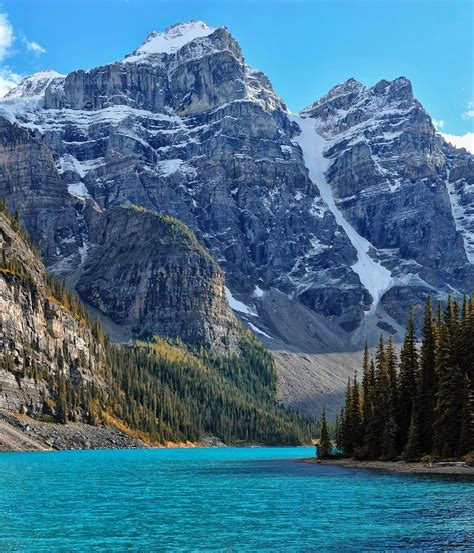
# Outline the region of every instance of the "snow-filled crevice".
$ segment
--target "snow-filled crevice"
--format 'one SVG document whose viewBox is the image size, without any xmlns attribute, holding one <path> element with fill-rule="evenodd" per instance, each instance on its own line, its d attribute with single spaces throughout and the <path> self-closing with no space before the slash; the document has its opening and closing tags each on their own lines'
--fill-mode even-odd
<svg viewBox="0 0 474 553">
<path fill-rule="evenodd" d="M 225 290 L 227 301 L 232 309 L 237 312 L 242 313 L 253 316 L 258 316 L 254 309 L 235 298 L 227 287 L 225 287 Z"/>
<path fill-rule="evenodd" d="M 374 312 L 383 293 L 390 288 L 392 281 L 392 276 L 390 271 L 369 255 L 371 244 L 368 240 L 361 236 L 345 218 L 336 204 L 330 184 L 326 180 L 325 174 L 331 162 L 323 154 L 325 147 L 325 139 L 316 132 L 314 119 L 307 118 L 292 114 L 290 116 L 291 120 L 297 123 L 301 130 L 300 134 L 292 140 L 301 147 L 305 163 L 312 181 L 318 188 L 323 200 L 335 218 L 338 225 L 342 227 L 357 252 L 357 261 L 350 267 L 358 275 L 362 284 L 369 292 L 373 299 L 372 305 L 369 313 Z"/>
<path fill-rule="evenodd" d="M 445 182 L 451 206 L 452 215 L 454 220 L 457 231 L 460 233 L 463 239 L 465 253 L 470 263 L 474 263 L 474 237 L 467 227 L 466 223 L 469 221 L 469 218 L 460 202 L 458 194 L 454 183 L 450 181 L 450 171 L 448 168 Z"/>
</svg>

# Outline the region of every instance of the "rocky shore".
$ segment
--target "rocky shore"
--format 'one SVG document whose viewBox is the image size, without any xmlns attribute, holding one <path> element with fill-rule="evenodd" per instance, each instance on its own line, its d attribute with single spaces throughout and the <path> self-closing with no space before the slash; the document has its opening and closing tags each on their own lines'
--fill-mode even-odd
<svg viewBox="0 0 474 553">
<path fill-rule="evenodd" d="M 407 474 L 423 474 L 446 475 L 458 475 L 474 477 L 474 468 L 461 461 L 450 462 L 422 463 L 398 461 L 360 461 L 353 459 L 331 459 L 319 460 L 315 458 L 306 458 L 301 461 L 308 463 L 338 466 L 349 468 L 357 468 Z"/>
<path fill-rule="evenodd" d="M 28 416 L 0 410 L 0 452 L 20 452 L 66 450 L 103 449 L 131 449 L 157 447 L 180 448 L 215 447 L 228 447 L 221 439 L 215 436 L 205 436 L 200 442 L 167 442 L 163 444 L 149 444 L 129 436 L 113 426 L 93 426 L 79 422 L 70 422 L 65 425 L 52 422 L 39 421 Z"/>
<path fill-rule="evenodd" d="M 18 415 L 6 412 L 0 412 L 0 451 L 5 452 L 66 450 L 93 449 L 133 449 L 147 447 L 142 441 L 130 437 L 111 426 L 93 426 L 82 423 L 75 423 L 71 422 L 66 425 L 40 421 L 36 420 L 24 415 Z"/>
</svg>

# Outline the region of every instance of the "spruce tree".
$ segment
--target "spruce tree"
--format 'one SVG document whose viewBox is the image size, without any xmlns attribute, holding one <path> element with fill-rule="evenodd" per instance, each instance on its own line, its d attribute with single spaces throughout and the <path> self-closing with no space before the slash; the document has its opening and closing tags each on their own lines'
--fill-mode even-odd
<svg viewBox="0 0 474 553">
<path fill-rule="evenodd" d="M 394 339 L 392 335 L 390 335 L 388 344 L 387 353 L 387 365 L 391 391 L 391 406 L 394 410 L 398 402 L 398 378 L 397 373 L 398 359 L 395 346 Z"/>
<path fill-rule="evenodd" d="M 466 373 L 464 381 L 464 397 L 459 446 L 457 455 L 462 456 L 474 450 L 474 392 L 472 388 L 472 384 L 467 374 Z"/>
<path fill-rule="evenodd" d="M 362 392 L 362 414 L 363 436 L 363 442 L 361 446 L 363 456 L 368 456 L 368 449 L 370 440 L 369 433 L 369 427 L 371 422 L 373 410 L 373 384 L 374 376 L 371 368 L 371 364 L 369 350 L 367 342 L 365 344 L 363 363 Z"/>
<path fill-rule="evenodd" d="M 342 441 L 343 451 L 345 456 L 350 457 L 353 455 L 354 447 L 353 435 L 352 406 L 352 389 L 350 379 L 348 379 L 345 398 L 345 408 L 343 411 L 343 422 L 341 434 L 342 434 Z"/>
<path fill-rule="evenodd" d="M 403 459 L 407 461 L 417 461 L 420 456 L 420 435 L 417 423 L 417 419 L 416 415 L 415 406 L 413 406 L 412 413 L 408 435 L 407 442 L 404 449 L 403 454 Z"/>
<path fill-rule="evenodd" d="M 464 381 L 461 370 L 453 361 L 455 357 L 452 352 L 449 327 L 445 324 L 441 324 L 439 331 L 439 341 L 437 371 L 438 388 L 436 396 L 436 401 L 434 431 L 434 453 L 446 459 L 455 456 L 459 448 L 461 430 L 463 415 L 463 400 L 464 394 L 460 391 L 463 389 Z"/>
<path fill-rule="evenodd" d="M 406 443 L 412 416 L 412 410 L 417 391 L 418 355 L 416 344 L 416 330 L 413 306 L 410 311 L 406 332 L 401 352 L 400 359 L 398 398 L 398 418 L 399 436 L 398 443 L 399 451 L 402 451 Z"/>
<path fill-rule="evenodd" d="M 460 345 L 460 362 L 462 367 L 467 374 L 471 382 L 474 382 L 474 295 L 469 298 L 464 298 L 462 314 Z"/>
<path fill-rule="evenodd" d="M 432 451 L 433 441 L 434 411 L 435 411 L 437 386 L 436 373 L 437 329 L 433 313 L 433 309 L 431 296 L 429 296 L 425 308 L 422 335 L 422 342 L 420 360 L 420 375 L 418 385 L 418 390 L 416 404 L 416 424 L 419 435 L 419 445 L 421 454 L 428 454 Z"/>
<path fill-rule="evenodd" d="M 320 439 L 319 444 L 317 450 L 317 456 L 322 459 L 327 458 L 331 455 L 332 445 L 330 439 L 325 409 L 323 409 L 321 424 L 321 428 Z"/>
<path fill-rule="evenodd" d="M 343 451 L 344 447 L 344 429 L 345 411 L 342 407 L 338 418 L 338 430 L 336 434 L 336 446 L 339 452 Z"/>
<path fill-rule="evenodd" d="M 397 455 L 397 441 L 398 433 L 397 416 L 398 394 L 397 361 L 397 356 L 393 336 L 390 334 L 387 350 L 387 364 L 388 384 L 386 413 L 383 430 L 382 441 L 382 454 L 381 458 L 384 460 L 393 460 Z"/>
<path fill-rule="evenodd" d="M 350 413 L 352 440 L 352 455 L 357 450 L 361 448 L 363 441 L 363 436 L 362 417 L 360 401 L 360 389 L 356 376 L 354 376 L 350 399 Z"/>
<path fill-rule="evenodd" d="M 449 335 L 451 358 L 451 362 L 454 366 L 461 365 L 461 352 L 460 350 L 462 333 L 461 330 L 461 324 L 459 318 L 459 307 L 457 302 L 449 295 L 444 314 L 444 321 Z"/>
</svg>

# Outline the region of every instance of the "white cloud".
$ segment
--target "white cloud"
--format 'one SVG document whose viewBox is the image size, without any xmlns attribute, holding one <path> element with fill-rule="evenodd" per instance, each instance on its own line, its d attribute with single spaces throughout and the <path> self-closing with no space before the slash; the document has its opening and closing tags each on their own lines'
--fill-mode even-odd
<svg viewBox="0 0 474 553">
<path fill-rule="evenodd" d="M 23 77 L 20 75 L 13 72 L 9 68 L 3 67 L 5 68 L 0 68 L 0 97 L 3 97 L 21 81 Z"/>
<path fill-rule="evenodd" d="M 473 101 L 469 101 L 467 105 L 467 109 L 462 115 L 464 119 L 470 119 L 474 118 L 474 103 Z"/>
<path fill-rule="evenodd" d="M 23 37 L 23 41 L 25 44 L 27 48 L 27 50 L 38 56 L 42 54 L 46 53 L 46 49 L 44 49 L 41 45 L 34 41 L 28 41 L 26 37 Z"/>
<path fill-rule="evenodd" d="M 445 125 L 445 121 L 441 119 L 439 120 L 433 118 L 432 121 L 434 126 L 436 130 L 438 130 L 442 129 Z"/>
<path fill-rule="evenodd" d="M 13 28 L 8 19 L 8 15 L 5 13 L 0 13 L 0 61 L 4 59 L 8 56 L 9 52 L 14 40 Z"/>
<path fill-rule="evenodd" d="M 443 138 L 448 142 L 457 148 L 464 148 L 470 152 L 470 153 L 474 154 L 474 132 L 469 132 L 461 136 L 448 134 L 440 133 Z"/>
</svg>

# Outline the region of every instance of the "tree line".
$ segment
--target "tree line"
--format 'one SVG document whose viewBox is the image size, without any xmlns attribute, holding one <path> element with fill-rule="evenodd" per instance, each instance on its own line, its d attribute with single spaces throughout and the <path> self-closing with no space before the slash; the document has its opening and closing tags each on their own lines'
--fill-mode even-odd
<svg viewBox="0 0 474 553">
<path fill-rule="evenodd" d="M 387 344 L 381 336 L 373 359 L 366 344 L 364 355 L 362 383 L 356 377 L 348 383 L 344 408 L 336 420 L 336 444 L 345 456 L 367 459 L 393 460 L 400 458 L 407 460 L 418 460 L 424 456 L 440 458 L 458 458 L 474 450 L 474 297 L 465 297 L 461 304 L 449 296 L 444 311 L 440 305 L 434 314 L 432 298 L 428 298 L 424 309 L 421 340 L 417 341 L 417 332 L 413 307 L 411 309 L 399 360 L 392 336 Z"/>
<path fill-rule="evenodd" d="M 316 432 L 316 423 L 314 419 L 286 409 L 278 400 L 277 379 L 273 358 L 252 333 L 240 326 L 240 354 L 216 355 L 203 349 L 194 349 L 180 341 L 157 337 L 123 346 L 111 343 L 99 322 L 91 319 L 85 306 L 75 292 L 71 291 L 53 275 L 44 273 L 38 280 L 12 249 L 1 248 L 0 257 L 0 273 L 16 287 L 22 287 L 33 299 L 32 306 L 39 300 L 53 300 L 91 331 L 94 341 L 92 349 L 96 363 L 82 354 L 73 354 L 66 342 L 56 345 L 53 366 L 42 354 L 34 339 L 17 350 L 24 352 L 22 363 L 18 363 L 8 351 L 0 355 L 0 366 L 19 378 L 28 377 L 42 384 L 43 401 L 42 418 L 61 423 L 81 420 L 93 424 L 114 424 L 131 435 L 153 442 L 178 441 L 198 441 L 208 434 L 215 435 L 228 443 L 253 442 L 272 444 L 306 444 Z M 11 228 L 31 247 L 31 242 L 20 224 L 18 214 L 10 215 L 5 201 L 1 201 L 0 211 L 8 220 Z M 92 380 L 81 378 L 84 369 L 95 376 Z"/>
</svg>

